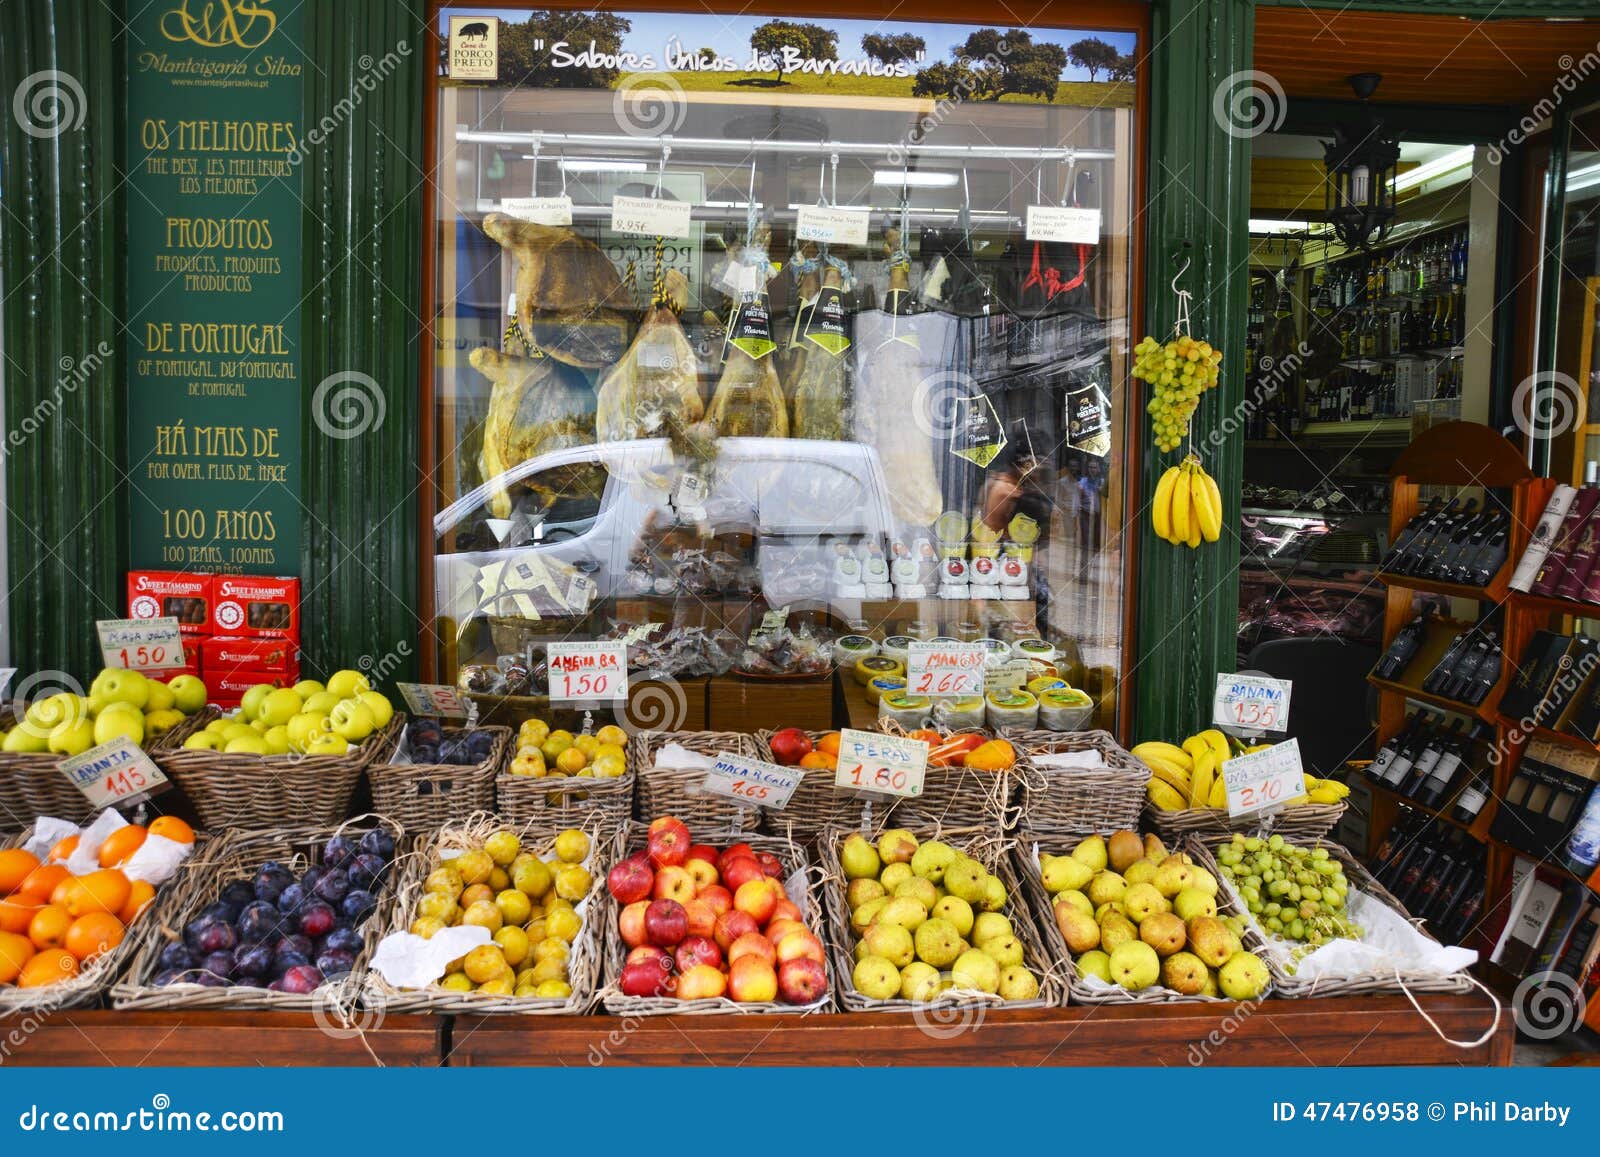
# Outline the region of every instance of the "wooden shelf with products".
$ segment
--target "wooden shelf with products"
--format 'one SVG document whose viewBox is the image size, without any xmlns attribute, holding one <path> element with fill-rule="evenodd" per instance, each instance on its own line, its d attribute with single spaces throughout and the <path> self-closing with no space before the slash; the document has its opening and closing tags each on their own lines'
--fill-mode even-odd
<svg viewBox="0 0 1600 1157">
<path fill-rule="evenodd" d="M 1475 706 L 1424 691 L 1407 683 L 1381 679 L 1373 675 L 1368 675 L 1368 682 L 1382 693 L 1400 696 L 1405 699 L 1425 704 L 1438 710 L 1477 718 L 1491 724 L 1495 722 L 1495 713 L 1493 708 L 1505 686 L 1505 674 L 1483 704 Z"/>
<path fill-rule="evenodd" d="M 1410 418 L 1380 418 L 1367 420 L 1346 422 L 1316 421 L 1305 423 L 1298 436 L 1312 438 L 1350 440 L 1406 441 L 1410 439 L 1411 423 Z"/>
<path fill-rule="evenodd" d="M 1464 823 L 1452 816 L 1446 811 L 1430 807 L 1390 788 L 1372 782 L 1369 778 L 1366 785 L 1374 792 L 1389 797 L 1399 805 L 1415 810 L 1463 831 L 1479 843 L 1488 843 L 1491 839 L 1489 829 L 1492 819 L 1495 801 L 1491 801 L 1471 824 Z"/>
<path fill-rule="evenodd" d="M 1509 559 L 1488 585 L 1482 587 L 1379 571 L 1375 578 L 1392 588 L 1400 588 L 1415 593 L 1436 594 L 1446 597 L 1471 600 L 1494 604 L 1502 603 L 1507 595 L 1510 572 L 1514 563 Z"/>
</svg>

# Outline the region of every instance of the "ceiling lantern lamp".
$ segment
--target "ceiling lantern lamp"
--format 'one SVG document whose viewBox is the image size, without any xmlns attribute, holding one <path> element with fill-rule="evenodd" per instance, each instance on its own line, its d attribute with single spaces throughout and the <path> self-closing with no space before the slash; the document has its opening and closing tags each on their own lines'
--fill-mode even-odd
<svg viewBox="0 0 1600 1157">
<path fill-rule="evenodd" d="M 1348 249 L 1367 249 L 1383 240 L 1395 216 L 1392 182 L 1401 155 L 1397 141 L 1385 131 L 1382 121 L 1369 102 L 1382 77 L 1378 73 L 1360 73 L 1347 78 L 1360 103 L 1357 112 L 1335 127 L 1335 140 L 1325 144 L 1325 165 L 1328 171 L 1327 194 L 1327 218 L 1341 243 Z"/>
</svg>

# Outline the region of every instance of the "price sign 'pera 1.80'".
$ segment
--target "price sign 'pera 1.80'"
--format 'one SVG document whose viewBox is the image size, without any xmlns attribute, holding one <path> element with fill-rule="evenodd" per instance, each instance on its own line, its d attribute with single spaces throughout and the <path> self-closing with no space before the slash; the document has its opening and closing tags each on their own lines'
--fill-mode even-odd
<svg viewBox="0 0 1600 1157">
<path fill-rule="evenodd" d="M 843 729 L 841 736 L 835 783 L 839 787 L 867 792 L 916 797 L 922 794 L 929 748 L 925 741 L 871 732 Z"/>
</svg>

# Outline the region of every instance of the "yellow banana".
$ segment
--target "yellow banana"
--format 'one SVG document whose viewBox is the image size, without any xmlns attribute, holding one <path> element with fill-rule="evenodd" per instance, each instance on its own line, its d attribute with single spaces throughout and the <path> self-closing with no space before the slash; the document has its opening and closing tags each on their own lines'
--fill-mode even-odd
<svg viewBox="0 0 1600 1157">
<path fill-rule="evenodd" d="M 1190 794 L 1191 778 L 1187 773 L 1179 773 L 1169 765 L 1163 764 L 1150 764 L 1155 778 L 1168 784 L 1181 794 L 1186 797 Z"/>
<path fill-rule="evenodd" d="M 1198 519 L 1191 510 L 1188 536 L 1185 544 L 1191 549 L 1197 549 L 1202 541 L 1202 535 Z"/>
<path fill-rule="evenodd" d="M 1180 766 L 1187 771 L 1192 767 L 1192 757 L 1179 746 L 1161 741 L 1147 741 L 1131 748 L 1131 753 L 1142 760 L 1152 755 L 1169 761 Z"/>
<path fill-rule="evenodd" d="M 1203 739 L 1215 754 L 1215 762 L 1214 766 L 1218 767 L 1232 757 L 1232 751 L 1226 735 L 1216 728 L 1209 728 L 1197 734 L 1199 738 Z"/>
<path fill-rule="evenodd" d="M 1227 807 L 1227 796 L 1225 776 L 1219 771 L 1214 779 L 1208 802 L 1208 807 L 1221 809 Z"/>
<path fill-rule="evenodd" d="M 1200 734 L 1188 736 L 1182 743 L 1183 750 L 1188 753 L 1193 762 L 1197 762 L 1204 755 L 1213 753 L 1209 744 Z"/>
<path fill-rule="evenodd" d="M 1158 536 L 1171 542 L 1172 529 L 1171 522 L 1172 493 L 1181 475 L 1179 466 L 1173 465 L 1163 474 L 1156 489 L 1151 508 L 1153 529 Z"/>
<path fill-rule="evenodd" d="M 1189 480 L 1192 497 L 1192 506 L 1196 516 L 1196 522 L 1206 542 L 1216 542 L 1220 537 L 1221 524 L 1219 511 L 1213 507 L 1209 490 L 1206 485 L 1207 476 L 1202 467 L 1196 466 L 1190 471 Z"/>
<path fill-rule="evenodd" d="M 1164 811 L 1183 810 L 1186 803 L 1185 799 L 1169 785 L 1157 779 L 1152 779 L 1147 785 L 1147 795 L 1151 802 Z"/>
<path fill-rule="evenodd" d="M 1326 786 L 1320 786 L 1307 792 L 1307 796 L 1311 802 L 1321 804 L 1336 804 L 1340 801 L 1341 797 Z"/>
<path fill-rule="evenodd" d="M 1196 759 L 1188 799 L 1189 807 L 1200 808 L 1208 806 L 1213 780 L 1214 770 L 1217 764 L 1214 753 L 1208 751 L 1205 755 Z"/>
<path fill-rule="evenodd" d="M 1203 478 L 1212 508 L 1215 512 L 1216 520 L 1220 537 L 1220 528 L 1223 522 L 1223 504 L 1218 485 L 1210 475 L 1202 472 Z"/>
<path fill-rule="evenodd" d="M 1180 476 L 1171 493 L 1171 540 L 1175 545 L 1186 541 L 1192 536 L 1192 491 L 1189 485 L 1187 476 L 1189 465 L 1186 461 L 1179 469 Z"/>
</svg>

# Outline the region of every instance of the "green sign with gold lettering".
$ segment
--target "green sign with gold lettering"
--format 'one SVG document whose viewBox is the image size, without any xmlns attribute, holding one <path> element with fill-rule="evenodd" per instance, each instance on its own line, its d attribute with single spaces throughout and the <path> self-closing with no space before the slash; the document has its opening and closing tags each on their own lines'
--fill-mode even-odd
<svg viewBox="0 0 1600 1157">
<path fill-rule="evenodd" d="M 131 563 L 138 568 L 292 575 L 300 571 L 301 342 L 300 153 L 304 68 L 299 3 L 288 0 L 157 0 L 139 9 L 128 29 L 128 436 L 131 479 Z"/>
</svg>

